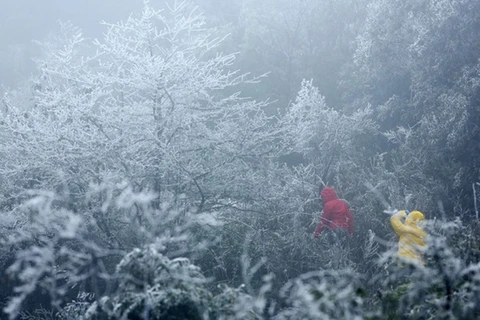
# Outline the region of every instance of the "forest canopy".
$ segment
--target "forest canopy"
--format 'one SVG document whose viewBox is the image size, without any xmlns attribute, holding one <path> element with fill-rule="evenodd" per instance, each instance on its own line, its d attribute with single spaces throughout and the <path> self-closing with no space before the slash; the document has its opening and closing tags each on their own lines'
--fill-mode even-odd
<svg viewBox="0 0 480 320">
<path fill-rule="evenodd" d="M 36 42 L 41 52 L 35 59 L 35 71 L 27 82 L 6 90 L 0 102 L 0 299 L 4 318 L 17 319 L 474 319 L 480 317 L 480 225 L 479 220 L 480 179 L 480 1 L 464 0 L 245 0 L 229 3 L 223 0 L 168 1 L 158 6 L 147 0 L 122 21 L 99 21 L 104 35 L 91 40 L 74 23 L 62 20 L 49 36 Z M 353 217 L 352 233 L 337 236 L 315 228 L 328 207 L 322 190 L 330 185 Z M 392 219 L 400 211 L 407 216 L 404 229 L 422 244 L 422 264 L 397 257 L 399 234 Z M 407 226 L 410 211 L 421 212 L 423 221 Z"/>
</svg>

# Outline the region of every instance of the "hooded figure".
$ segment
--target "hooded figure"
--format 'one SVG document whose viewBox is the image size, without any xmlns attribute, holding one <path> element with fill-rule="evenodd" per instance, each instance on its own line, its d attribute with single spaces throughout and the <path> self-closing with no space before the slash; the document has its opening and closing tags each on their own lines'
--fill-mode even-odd
<svg viewBox="0 0 480 320">
<path fill-rule="evenodd" d="M 323 211 L 321 215 L 320 221 L 317 226 L 314 232 L 314 237 L 317 237 L 319 233 L 321 233 L 325 227 L 332 229 L 339 229 L 348 230 L 349 234 L 353 234 L 353 218 L 350 212 L 348 204 L 345 200 L 338 199 L 338 197 L 333 188 L 327 186 L 322 189 L 320 193 L 323 203 Z"/>
<path fill-rule="evenodd" d="M 398 255 L 417 264 L 423 265 L 422 250 L 425 245 L 426 232 L 421 229 L 418 225 L 419 222 L 424 220 L 424 215 L 419 211 L 413 211 L 407 214 L 408 211 L 400 210 L 389 218 L 392 226 L 399 238 L 398 247 Z M 401 222 L 405 218 L 405 223 Z"/>
</svg>

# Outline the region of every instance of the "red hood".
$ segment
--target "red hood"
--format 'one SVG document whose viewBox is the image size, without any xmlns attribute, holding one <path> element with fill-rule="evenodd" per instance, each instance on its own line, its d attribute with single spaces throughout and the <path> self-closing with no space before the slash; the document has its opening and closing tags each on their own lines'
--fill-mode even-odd
<svg viewBox="0 0 480 320">
<path fill-rule="evenodd" d="M 325 203 L 332 200 L 338 199 L 338 197 L 334 189 L 330 187 L 327 186 L 323 188 L 320 194 L 322 199 L 323 203 Z"/>
</svg>

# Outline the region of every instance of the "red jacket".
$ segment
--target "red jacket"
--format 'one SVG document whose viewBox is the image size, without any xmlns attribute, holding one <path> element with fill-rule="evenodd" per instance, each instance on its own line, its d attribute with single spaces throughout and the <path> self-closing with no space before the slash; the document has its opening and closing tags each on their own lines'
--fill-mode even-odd
<svg viewBox="0 0 480 320">
<path fill-rule="evenodd" d="M 350 212 L 348 204 L 343 200 L 339 199 L 335 192 L 334 188 L 328 187 L 323 188 L 320 194 L 323 201 L 323 210 L 320 221 L 317 226 L 314 232 L 314 236 L 317 237 L 320 232 L 322 232 L 325 227 L 332 228 L 341 228 L 348 229 L 349 233 L 353 235 L 353 218 Z"/>
</svg>

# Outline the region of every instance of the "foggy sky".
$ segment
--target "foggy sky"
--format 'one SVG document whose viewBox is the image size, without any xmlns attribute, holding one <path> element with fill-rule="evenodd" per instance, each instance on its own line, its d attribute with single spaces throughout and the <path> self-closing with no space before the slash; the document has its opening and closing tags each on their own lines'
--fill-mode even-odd
<svg viewBox="0 0 480 320">
<path fill-rule="evenodd" d="M 14 87 L 26 80 L 33 70 L 34 65 L 32 59 L 38 52 L 38 47 L 32 40 L 42 40 L 57 27 L 57 20 L 70 21 L 83 30 L 85 35 L 93 38 L 101 36 L 105 28 L 98 23 L 102 20 L 113 22 L 126 19 L 132 11 L 138 11 L 142 9 L 143 0 L 0 0 L 0 94 L 3 94 L 3 87 Z M 152 6 L 157 6 L 165 0 L 151 0 Z"/>
</svg>

